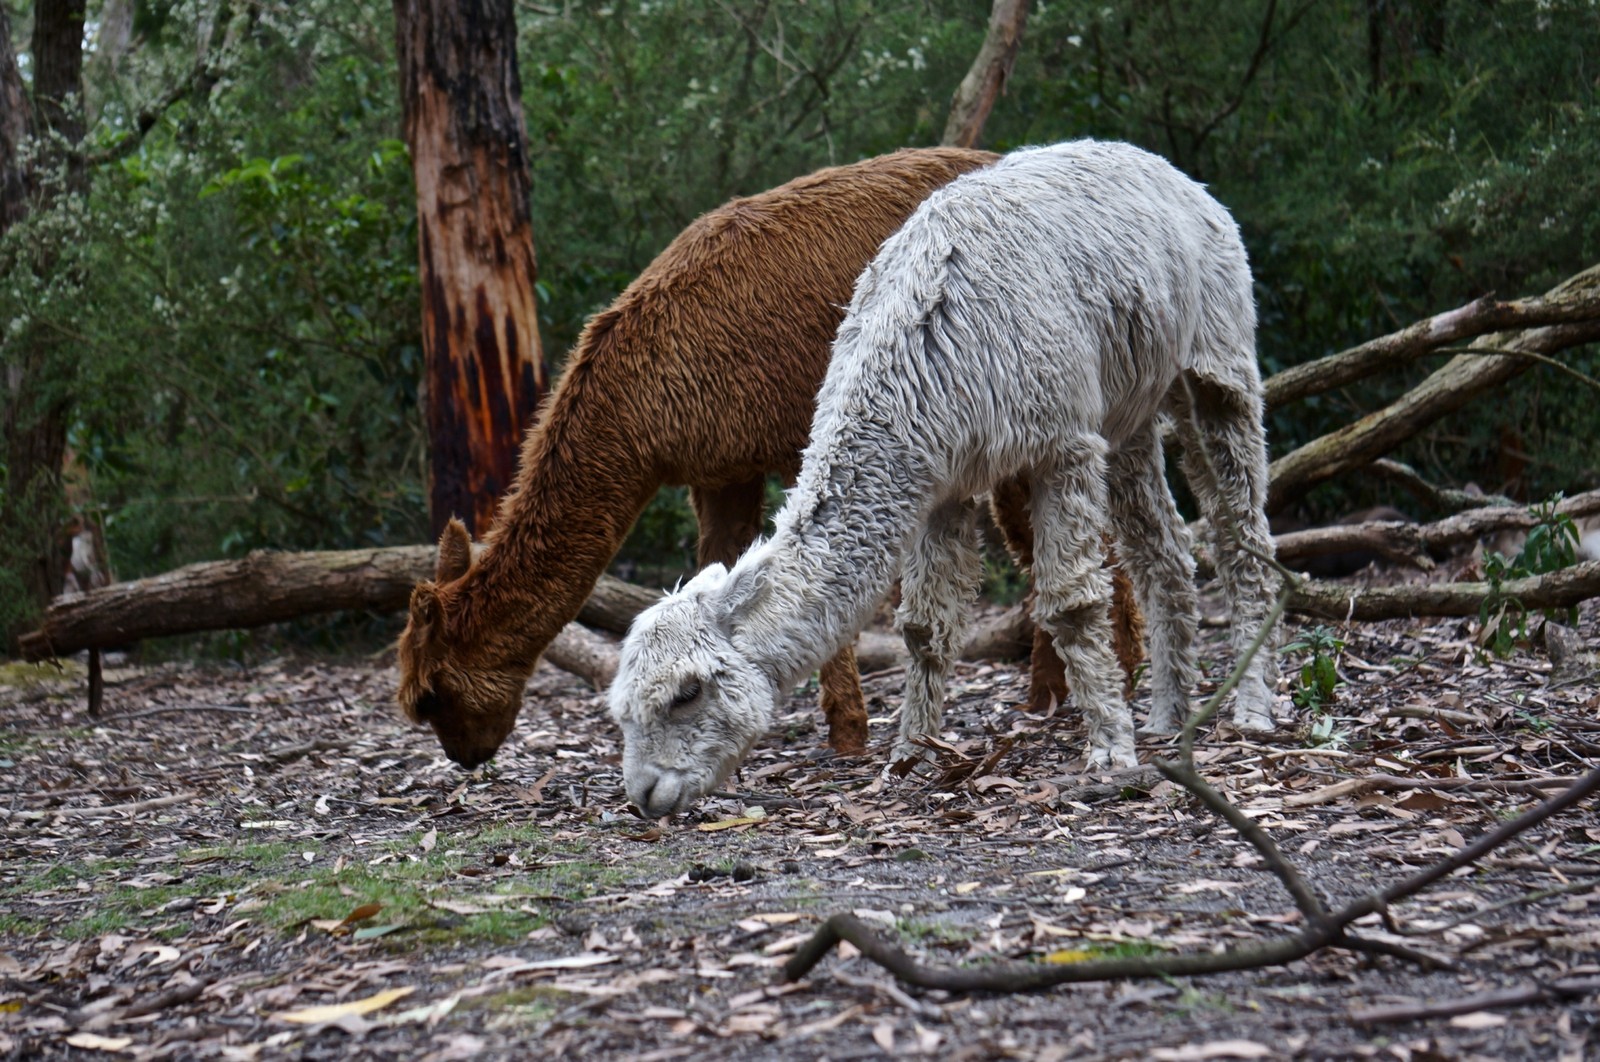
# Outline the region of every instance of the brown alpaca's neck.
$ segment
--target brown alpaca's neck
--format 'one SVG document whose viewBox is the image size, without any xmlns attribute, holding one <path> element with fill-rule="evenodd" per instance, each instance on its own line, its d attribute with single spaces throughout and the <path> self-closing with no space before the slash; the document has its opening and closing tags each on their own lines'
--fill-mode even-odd
<svg viewBox="0 0 1600 1062">
<path fill-rule="evenodd" d="M 496 645 L 501 654 L 531 663 L 565 625 L 573 620 L 659 484 L 654 466 L 637 452 L 618 405 L 592 380 L 592 368 L 580 360 L 570 372 L 590 378 L 564 380 L 524 444 L 515 486 L 503 501 L 485 547 L 462 589 L 462 635 Z"/>
</svg>

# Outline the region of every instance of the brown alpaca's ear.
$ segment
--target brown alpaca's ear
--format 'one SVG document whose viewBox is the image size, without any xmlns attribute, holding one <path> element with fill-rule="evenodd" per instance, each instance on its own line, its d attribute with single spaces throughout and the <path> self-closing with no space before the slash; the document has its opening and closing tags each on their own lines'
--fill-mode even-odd
<svg viewBox="0 0 1600 1062">
<path fill-rule="evenodd" d="M 442 610 L 435 583 L 422 582 L 413 589 L 409 602 L 409 637 L 402 639 L 401 650 L 403 655 L 412 655 L 411 666 L 416 666 L 439 655 L 435 649 L 442 633 Z"/>
<path fill-rule="evenodd" d="M 454 581 L 465 575 L 470 568 L 472 543 L 469 532 L 459 519 L 452 517 L 441 535 L 438 548 L 435 582 L 446 583 Z"/>
</svg>

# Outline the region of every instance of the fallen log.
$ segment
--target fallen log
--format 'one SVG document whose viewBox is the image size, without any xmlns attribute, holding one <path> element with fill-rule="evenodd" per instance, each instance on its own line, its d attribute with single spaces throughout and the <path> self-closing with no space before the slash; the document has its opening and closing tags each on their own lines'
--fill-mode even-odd
<svg viewBox="0 0 1600 1062">
<path fill-rule="evenodd" d="M 1501 302 L 1487 296 L 1412 324 L 1400 330 L 1328 356 L 1285 369 L 1264 381 L 1266 405 L 1274 408 L 1343 386 L 1427 355 L 1434 350 L 1497 331 L 1519 330 L 1600 319 L 1600 288 L 1581 289 L 1564 295 L 1560 287 L 1543 296 Z"/>
<path fill-rule="evenodd" d="M 1383 587 L 1359 587 L 1330 582 L 1302 581 L 1290 596 L 1289 611 L 1335 621 L 1354 620 L 1367 621 L 1425 616 L 1476 616 L 1483 602 L 1498 593 L 1493 585 L 1481 581 Z M 1567 608 L 1600 595 L 1600 561 L 1588 561 L 1544 575 L 1505 581 L 1497 589 L 1501 600 L 1514 599 L 1526 610 Z"/>
<path fill-rule="evenodd" d="M 324 552 L 255 551 L 241 559 L 193 564 L 157 576 L 110 585 L 82 594 L 62 596 L 49 606 L 38 629 L 19 638 L 19 647 L 27 660 L 68 655 L 84 649 L 109 648 L 147 638 L 222 629 L 249 628 L 338 610 L 366 610 L 385 614 L 405 608 L 414 584 L 433 575 L 436 549 L 431 545 Z M 579 614 L 579 623 L 620 634 L 658 593 L 604 575 Z"/>
<path fill-rule="evenodd" d="M 1363 549 L 1424 570 L 1434 567 L 1429 555 L 1495 532 L 1532 529 L 1537 519 L 1525 506 L 1475 508 L 1432 523 L 1420 524 L 1389 521 L 1322 527 L 1275 535 L 1276 559 L 1290 568 L 1305 558 Z M 1560 501 L 1554 510 L 1575 520 L 1600 512 L 1600 490 L 1593 490 Z"/>
<path fill-rule="evenodd" d="M 1600 339 L 1600 320 L 1587 320 L 1580 323 L 1559 324 L 1515 332 L 1486 334 L 1471 344 L 1484 354 L 1457 354 L 1449 362 L 1385 408 L 1308 443 L 1270 464 L 1267 509 L 1273 513 L 1317 484 L 1351 469 L 1364 467 L 1471 400 L 1529 370 L 1537 361 L 1515 355 L 1522 353 L 1543 355 Z M 1600 265 L 1564 281 L 1544 297 L 1554 304 L 1590 299 L 1600 288 Z"/>
<path fill-rule="evenodd" d="M 414 584 L 433 575 L 436 551 L 434 546 L 405 546 L 330 552 L 254 552 L 238 560 L 196 563 L 164 574 L 58 598 L 49 606 L 38 629 L 22 636 L 18 642 L 25 659 L 36 660 L 115 647 L 144 639 L 213 630 L 251 628 L 332 611 L 357 610 L 386 613 L 405 609 Z M 659 598 L 660 593 L 603 574 L 575 623 L 568 624 L 544 652 L 546 662 L 582 677 L 598 690 L 607 687 L 617 668 L 617 646 L 587 627 L 621 635 L 639 612 Z M 1015 608 L 975 632 L 962 658 L 1014 658 L 1027 654 L 1032 627 L 1026 614 Z M 868 671 L 902 664 L 906 655 L 899 637 L 868 632 Z"/>
</svg>

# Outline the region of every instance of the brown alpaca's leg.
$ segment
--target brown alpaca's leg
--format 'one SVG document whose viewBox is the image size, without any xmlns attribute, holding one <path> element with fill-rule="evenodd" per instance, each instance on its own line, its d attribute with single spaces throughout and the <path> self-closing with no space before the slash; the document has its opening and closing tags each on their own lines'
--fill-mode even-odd
<svg viewBox="0 0 1600 1062">
<path fill-rule="evenodd" d="M 857 756 L 865 754 L 868 734 L 867 714 L 853 645 L 848 645 L 820 668 L 821 704 L 829 729 L 829 745 L 840 755 Z"/>
<path fill-rule="evenodd" d="M 761 531 L 765 481 L 759 478 L 714 489 L 691 487 L 690 494 L 699 530 L 697 557 L 700 568 L 716 562 L 731 566 Z M 866 751 L 867 715 L 852 645 L 822 665 L 820 680 L 822 709 L 828 724 L 830 746 L 840 755 L 860 755 Z"/>
<path fill-rule="evenodd" d="M 692 487 L 689 492 L 698 527 L 697 563 L 701 569 L 715 562 L 731 566 L 761 532 L 765 484 L 764 479 L 758 478 L 713 489 Z"/>
<path fill-rule="evenodd" d="M 1133 584 L 1115 551 L 1114 545 L 1107 540 L 1107 565 L 1112 569 L 1113 585 L 1112 618 L 1114 652 L 1124 673 L 1124 697 L 1131 700 L 1134 692 L 1136 670 L 1144 658 L 1143 643 L 1145 628 L 1144 616 L 1139 607 Z"/>
<path fill-rule="evenodd" d="M 1138 606 L 1132 582 L 1123 569 L 1108 536 L 1106 565 L 1113 571 L 1112 619 L 1114 651 L 1124 673 L 1124 697 L 1132 698 L 1136 669 L 1143 659 L 1144 618 Z M 991 495 L 992 514 L 1016 563 L 1025 570 L 1031 569 L 1033 561 L 1033 534 L 1027 508 L 1032 488 L 1026 479 L 1016 478 L 997 485 Z M 1036 627 L 1030 659 L 1030 684 L 1027 711 L 1046 715 L 1054 705 L 1066 703 L 1068 692 L 1064 668 L 1049 633 Z M 1024 605 L 1031 610 L 1034 595 L 1031 589 Z"/>
<path fill-rule="evenodd" d="M 991 493 L 991 513 L 1014 561 L 1023 571 L 1030 571 L 1033 563 L 1033 532 L 1028 512 L 1032 485 L 1023 477 L 998 483 Z M 1030 660 L 1030 684 L 1027 708 L 1032 713 L 1048 714 L 1054 704 L 1065 704 L 1068 693 L 1063 666 L 1048 632 L 1035 626 Z M 1034 592 L 1031 587 L 1023 604 L 1031 614 Z"/>
</svg>

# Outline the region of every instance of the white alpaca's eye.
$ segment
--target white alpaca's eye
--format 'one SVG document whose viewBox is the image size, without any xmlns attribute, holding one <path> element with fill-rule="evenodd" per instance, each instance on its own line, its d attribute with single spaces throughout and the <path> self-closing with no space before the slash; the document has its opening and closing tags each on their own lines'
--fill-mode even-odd
<svg viewBox="0 0 1600 1062">
<path fill-rule="evenodd" d="M 696 679 L 690 679 L 683 684 L 671 702 L 672 708 L 678 708 L 687 705 L 699 697 L 702 688 L 700 682 Z"/>
</svg>

